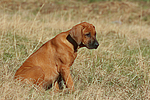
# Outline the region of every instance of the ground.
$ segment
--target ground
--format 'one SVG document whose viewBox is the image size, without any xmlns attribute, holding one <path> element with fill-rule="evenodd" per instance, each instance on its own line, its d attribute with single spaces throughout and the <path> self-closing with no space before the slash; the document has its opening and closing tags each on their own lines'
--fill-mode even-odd
<svg viewBox="0 0 150 100">
<path fill-rule="evenodd" d="M 0 100 L 32 99 L 43 100 L 50 99 L 63 99 L 67 100 L 74 99 L 80 100 L 84 99 L 93 100 L 112 99 L 116 100 L 125 99 L 133 100 L 138 99 L 143 100 L 150 99 L 150 28 L 150 5 L 149 0 L 145 1 L 131 0 L 122 1 L 108 0 L 90 0 L 88 1 L 80 0 L 14 0 L 1 0 L 0 3 L 0 73 Z M 71 68 L 72 77 L 75 84 L 75 92 L 71 94 L 63 93 L 65 92 L 58 93 L 48 92 L 53 91 L 53 89 L 43 92 L 37 90 L 36 86 L 32 86 L 23 85 L 19 82 L 14 81 L 13 77 L 16 71 L 25 60 L 30 55 L 40 47 L 41 45 L 61 32 L 68 30 L 73 26 L 83 21 L 86 21 L 93 24 L 96 28 L 97 34 L 97 38 L 100 44 L 99 48 L 95 50 L 90 50 L 83 48 L 78 51 L 78 55 L 76 60 Z"/>
</svg>

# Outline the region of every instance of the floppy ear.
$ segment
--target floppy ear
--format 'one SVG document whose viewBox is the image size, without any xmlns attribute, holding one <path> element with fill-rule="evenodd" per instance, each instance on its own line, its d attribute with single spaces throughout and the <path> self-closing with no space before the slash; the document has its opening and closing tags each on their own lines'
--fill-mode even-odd
<svg viewBox="0 0 150 100">
<path fill-rule="evenodd" d="M 79 25 L 75 26 L 71 29 L 69 33 L 72 38 L 76 41 L 78 45 L 80 45 L 82 41 L 82 34 L 83 26 Z"/>
</svg>

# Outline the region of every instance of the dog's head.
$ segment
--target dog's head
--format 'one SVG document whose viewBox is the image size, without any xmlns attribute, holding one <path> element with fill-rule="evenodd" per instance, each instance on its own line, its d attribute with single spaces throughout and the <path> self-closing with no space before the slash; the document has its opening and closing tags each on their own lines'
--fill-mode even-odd
<svg viewBox="0 0 150 100">
<path fill-rule="evenodd" d="M 96 34 L 95 27 L 93 25 L 86 22 L 81 22 L 83 23 L 78 24 L 71 29 L 69 33 L 72 38 L 76 41 L 79 47 L 87 47 L 89 49 L 97 49 L 97 48 L 99 45 L 98 41 L 96 39 Z"/>
</svg>

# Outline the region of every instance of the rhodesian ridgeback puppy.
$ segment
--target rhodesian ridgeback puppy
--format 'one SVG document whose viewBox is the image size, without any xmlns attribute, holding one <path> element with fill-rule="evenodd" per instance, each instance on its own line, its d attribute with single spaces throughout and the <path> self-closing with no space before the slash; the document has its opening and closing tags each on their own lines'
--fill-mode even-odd
<svg viewBox="0 0 150 100">
<path fill-rule="evenodd" d="M 74 91 L 74 85 L 70 72 L 70 65 L 71 67 L 74 61 L 77 56 L 77 52 L 79 48 L 83 47 L 87 47 L 89 49 L 97 49 L 97 48 L 99 45 L 98 41 L 96 39 L 96 33 L 95 28 L 93 25 L 86 22 L 82 22 L 82 23 L 76 25 L 71 29 L 65 32 L 63 32 L 59 34 L 44 44 L 35 52 L 30 56 L 27 59 L 22 65 L 16 72 L 15 75 L 15 79 L 21 79 L 21 81 L 26 80 L 26 79 L 32 82 L 40 87 L 44 88 L 46 90 L 48 89 L 54 84 L 57 90 L 61 89 L 61 81 L 64 81 L 64 83 L 69 90 L 70 91 Z"/>
</svg>

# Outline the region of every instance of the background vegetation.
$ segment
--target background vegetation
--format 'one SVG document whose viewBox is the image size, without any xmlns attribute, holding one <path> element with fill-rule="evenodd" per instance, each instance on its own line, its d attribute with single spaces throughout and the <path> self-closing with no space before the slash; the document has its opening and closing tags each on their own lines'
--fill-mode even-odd
<svg viewBox="0 0 150 100">
<path fill-rule="evenodd" d="M 0 73 L 0 100 L 48 100 L 55 99 L 76 100 L 80 100 L 84 99 L 91 100 L 101 100 L 105 99 L 118 100 L 137 100 L 146 100 L 150 99 L 150 29 L 150 5 L 149 0 L 102 0 L 86 0 L 88 1 L 80 0 L 31 0 L 1 0 L 0 3 Z M 73 94 L 58 93 L 48 92 L 53 91 L 53 89 L 43 92 L 37 90 L 36 86 L 29 87 L 29 86 L 20 84 L 20 82 L 15 82 L 13 78 L 16 71 L 29 55 L 39 48 L 41 45 L 61 32 L 65 31 L 69 29 L 82 21 L 86 21 L 95 25 L 97 32 L 97 38 L 100 44 L 99 48 L 96 50 L 90 50 L 83 48 L 78 51 L 78 56 L 75 62 L 71 68 L 72 75 L 75 85 L 76 90 Z"/>
</svg>

